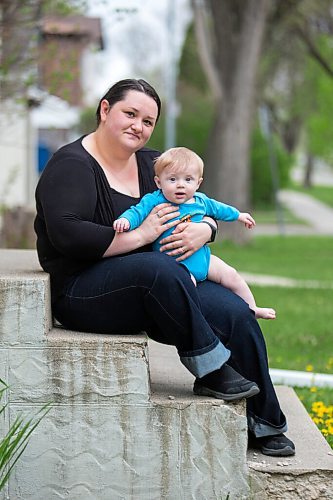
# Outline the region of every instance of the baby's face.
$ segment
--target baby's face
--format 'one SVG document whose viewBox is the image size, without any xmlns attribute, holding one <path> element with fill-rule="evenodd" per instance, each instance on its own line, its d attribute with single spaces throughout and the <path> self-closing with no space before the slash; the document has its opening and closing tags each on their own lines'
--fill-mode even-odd
<svg viewBox="0 0 333 500">
<path fill-rule="evenodd" d="M 162 191 L 167 200 L 173 203 L 180 204 L 189 201 L 197 190 L 203 180 L 198 169 L 197 165 L 191 164 L 183 168 L 178 168 L 176 169 L 171 166 L 166 167 L 159 176 L 155 176 L 155 181 L 157 185 Z"/>
</svg>

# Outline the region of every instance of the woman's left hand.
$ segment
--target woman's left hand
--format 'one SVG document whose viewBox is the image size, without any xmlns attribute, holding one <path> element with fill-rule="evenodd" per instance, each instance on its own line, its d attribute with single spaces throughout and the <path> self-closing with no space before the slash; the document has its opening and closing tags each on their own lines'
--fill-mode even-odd
<svg viewBox="0 0 333 500">
<path fill-rule="evenodd" d="M 161 240 L 161 246 L 160 250 L 171 256 L 180 256 L 175 260 L 182 261 L 189 257 L 210 240 L 212 230 L 207 224 L 188 222 L 182 222 L 184 223 L 179 223 L 171 235 Z"/>
</svg>

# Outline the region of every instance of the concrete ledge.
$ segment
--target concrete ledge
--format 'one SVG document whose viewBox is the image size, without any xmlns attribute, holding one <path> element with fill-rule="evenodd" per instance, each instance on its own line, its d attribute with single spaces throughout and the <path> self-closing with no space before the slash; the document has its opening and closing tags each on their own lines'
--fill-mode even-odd
<svg viewBox="0 0 333 500">
<path fill-rule="evenodd" d="M 42 271 L 38 262 L 36 251 L 30 250 L 8 250 L 0 249 L 0 346 L 42 344 L 45 340 L 45 334 L 52 328 L 52 322 L 50 306 L 50 293 L 49 276 Z"/>
<path fill-rule="evenodd" d="M 248 496 L 244 497 L 255 500 L 292 500 L 296 499 L 305 500 L 333 500 L 333 451 L 309 416 L 307 412 L 292 388 L 283 386 L 275 386 L 282 409 L 287 417 L 289 428 L 287 435 L 296 443 L 296 456 L 287 459 L 264 456 L 256 450 L 248 450 L 247 457 L 250 491 Z M 193 395 L 192 390 L 194 378 L 181 364 L 174 347 L 161 345 L 149 340 L 149 361 L 153 399 L 161 393 L 163 399 L 180 397 L 193 401 Z M 235 404 L 222 404 L 232 407 L 233 411 L 245 415 L 245 401 Z M 213 405 L 220 402 L 209 399 Z M 194 398 L 201 400 L 206 398 Z"/>
<path fill-rule="evenodd" d="M 108 402 L 112 399 L 129 403 L 147 402 L 149 398 L 148 360 L 146 355 L 147 341 L 146 336 L 140 335 L 134 337 L 85 334 L 54 329 L 46 336 L 46 341 L 43 345 L 0 348 L 0 357 L 6 361 L 0 367 L 0 376 L 10 384 L 10 403 L 45 403 L 49 401 L 62 404 L 84 403 L 86 404 Z"/>
<path fill-rule="evenodd" d="M 252 482 L 252 488 L 256 493 L 255 499 L 292 500 L 296 499 L 309 500 L 331 500 L 333 496 L 333 451 L 309 416 L 303 405 L 292 388 L 284 386 L 277 386 L 276 389 L 281 406 L 287 417 L 289 426 L 288 436 L 296 443 L 296 456 L 287 458 L 277 458 L 265 456 L 253 450 L 248 450 L 248 464 L 251 472 Z"/>
</svg>

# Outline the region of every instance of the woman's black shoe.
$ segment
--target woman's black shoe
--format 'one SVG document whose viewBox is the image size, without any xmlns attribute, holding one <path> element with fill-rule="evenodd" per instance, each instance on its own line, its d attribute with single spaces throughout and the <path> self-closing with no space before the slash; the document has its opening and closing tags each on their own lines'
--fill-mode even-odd
<svg viewBox="0 0 333 500">
<path fill-rule="evenodd" d="M 274 435 L 274 436 L 255 437 L 251 434 L 249 438 L 249 444 L 256 448 L 259 448 L 262 453 L 266 455 L 273 456 L 279 456 L 283 457 L 287 456 L 291 456 L 295 454 L 295 447 L 294 443 L 283 434 Z"/>
<path fill-rule="evenodd" d="M 196 395 L 213 397 L 227 401 L 234 401 L 254 396 L 260 392 L 259 388 L 256 383 L 248 380 L 243 377 L 230 366 L 225 363 L 220 369 L 210 373 L 201 378 L 197 378 L 195 381 L 193 390 Z"/>
</svg>

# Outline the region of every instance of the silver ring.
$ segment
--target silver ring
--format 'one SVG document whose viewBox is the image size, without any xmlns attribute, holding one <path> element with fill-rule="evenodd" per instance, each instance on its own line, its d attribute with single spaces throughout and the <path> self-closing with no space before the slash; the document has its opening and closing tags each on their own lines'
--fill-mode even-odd
<svg viewBox="0 0 333 500">
<path fill-rule="evenodd" d="M 156 214 L 158 218 L 161 218 L 161 215 L 160 217 L 159 212 L 156 213 Z"/>
</svg>

